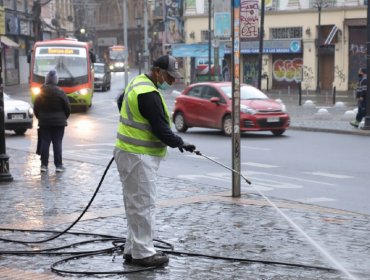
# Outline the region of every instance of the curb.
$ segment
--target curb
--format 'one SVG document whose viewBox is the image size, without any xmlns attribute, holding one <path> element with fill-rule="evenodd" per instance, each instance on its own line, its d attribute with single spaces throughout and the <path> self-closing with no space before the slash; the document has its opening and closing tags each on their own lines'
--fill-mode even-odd
<svg viewBox="0 0 370 280">
<path fill-rule="evenodd" d="M 357 130 L 359 131 L 354 130 L 334 129 L 324 128 L 314 127 L 294 126 L 295 125 L 291 126 L 288 129 L 300 131 L 322 132 L 332 133 L 341 134 L 357 135 L 366 136 L 370 136 L 370 131 Z"/>
</svg>

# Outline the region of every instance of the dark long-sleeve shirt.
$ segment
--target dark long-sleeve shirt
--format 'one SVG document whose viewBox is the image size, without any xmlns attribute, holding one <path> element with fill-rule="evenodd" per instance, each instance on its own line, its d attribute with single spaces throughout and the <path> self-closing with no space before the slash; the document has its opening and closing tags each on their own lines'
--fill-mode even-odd
<svg viewBox="0 0 370 280">
<path fill-rule="evenodd" d="M 148 93 L 139 95 L 138 100 L 138 104 L 139 110 L 143 117 L 147 119 L 151 125 L 153 134 L 161 140 L 165 144 L 173 148 L 178 147 L 183 145 L 183 141 L 181 137 L 177 136 L 171 129 L 169 124 L 165 116 L 164 110 L 161 99 L 159 94 L 155 91 Z"/>
</svg>

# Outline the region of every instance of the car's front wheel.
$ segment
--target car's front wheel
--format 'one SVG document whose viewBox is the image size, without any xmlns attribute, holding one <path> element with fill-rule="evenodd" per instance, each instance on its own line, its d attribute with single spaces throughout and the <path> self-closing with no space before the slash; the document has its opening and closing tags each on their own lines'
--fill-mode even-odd
<svg viewBox="0 0 370 280">
<path fill-rule="evenodd" d="M 175 114 L 174 121 L 175 127 L 177 131 L 182 132 L 186 132 L 188 128 L 188 127 L 185 122 L 185 119 L 182 113 L 179 112 Z"/>
<path fill-rule="evenodd" d="M 227 136 L 231 136 L 232 134 L 232 119 L 230 115 L 226 115 L 223 119 L 222 124 L 222 130 L 223 134 Z"/>
<path fill-rule="evenodd" d="M 278 136 L 282 135 L 285 131 L 285 129 L 281 129 L 277 130 L 271 130 L 271 131 L 274 136 Z"/>
<path fill-rule="evenodd" d="M 24 135 L 27 130 L 28 129 L 18 129 L 14 130 L 17 135 Z"/>
</svg>

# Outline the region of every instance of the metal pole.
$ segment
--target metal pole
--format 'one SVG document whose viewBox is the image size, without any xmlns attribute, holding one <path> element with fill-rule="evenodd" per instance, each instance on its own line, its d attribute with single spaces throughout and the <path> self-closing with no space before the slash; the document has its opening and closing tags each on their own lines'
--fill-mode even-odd
<svg viewBox="0 0 370 280">
<path fill-rule="evenodd" d="M 321 16 L 322 2 L 317 2 L 318 8 L 318 31 L 317 50 L 317 81 L 316 92 L 319 93 L 320 93 L 320 58 L 321 34 Z"/>
<path fill-rule="evenodd" d="M 334 85 L 333 90 L 333 104 L 337 103 L 336 102 L 336 88 Z"/>
<path fill-rule="evenodd" d="M 264 24 L 265 6 L 265 0 L 262 0 L 261 3 L 261 15 L 260 20 L 261 20 L 260 24 L 259 41 L 259 48 L 258 67 L 258 89 L 261 89 L 262 70 L 262 65 L 263 47 L 264 29 Z"/>
<path fill-rule="evenodd" d="M 2 68 L 2 48 L 0 44 L 0 182 L 9 182 L 13 181 L 13 177 L 12 176 L 9 172 L 9 158 L 7 154 L 6 155 L 5 134 L 4 113 L 4 94 L 3 89 Z"/>
<path fill-rule="evenodd" d="M 368 2 L 367 9 L 367 84 L 366 103 L 366 115 L 364 118 L 365 121 L 364 126 L 362 129 L 366 130 L 370 130 L 370 81 L 369 83 L 370 78 L 368 72 L 369 74 L 370 64 L 370 16 L 370 5 Z"/>
<path fill-rule="evenodd" d="M 231 15 L 231 25 L 232 35 L 232 50 L 231 61 L 232 69 L 231 73 L 233 73 L 232 82 L 232 106 L 233 110 L 232 117 L 232 169 L 233 169 L 240 173 L 240 63 L 240 4 L 240 0 L 232 0 Z M 233 172 L 232 175 L 232 197 L 240 197 L 241 195 L 240 182 L 241 184 L 240 177 L 237 173 Z"/>
<path fill-rule="evenodd" d="M 128 61 L 128 49 L 127 30 L 128 21 L 127 12 L 127 0 L 123 0 L 123 29 L 124 45 L 126 49 L 124 53 L 125 65 L 125 76 L 124 74 L 125 80 L 125 89 L 128 84 L 128 66 L 129 68 Z"/>
<path fill-rule="evenodd" d="M 144 0 L 144 56 L 143 54 L 144 62 L 144 72 L 148 72 L 148 60 L 149 56 L 148 43 L 148 17 L 147 8 L 148 8 L 147 4 L 147 0 Z"/>
<path fill-rule="evenodd" d="M 208 0 L 208 35 L 208 80 L 211 81 L 211 0 Z"/>
</svg>

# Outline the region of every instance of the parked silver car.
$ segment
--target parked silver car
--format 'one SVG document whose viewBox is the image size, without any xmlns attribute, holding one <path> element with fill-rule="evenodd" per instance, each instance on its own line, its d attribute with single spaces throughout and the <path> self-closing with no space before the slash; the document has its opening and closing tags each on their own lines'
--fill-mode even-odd
<svg viewBox="0 0 370 280">
<path fill-rule="evenodd" d="M 94 63 L 94 71 L 95 69 L 94 78 L 94 88 L 97 89 L 104 91 L 110 90 L 111 86 L 111 75 L 110 71 L 105 63 Z"/>
<path fill-rule="evenodd" d="M 4 92 L 4 120 L 5 130 L 12 130 L 18 135 L 23 135 L 27 130 L 33 128 L 33 115 L 34 115 L 32 106 L 28 103 L 24 101 L 14 99 L 9 96 Z"/>
</svg>

